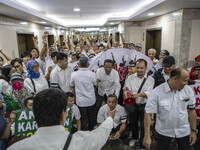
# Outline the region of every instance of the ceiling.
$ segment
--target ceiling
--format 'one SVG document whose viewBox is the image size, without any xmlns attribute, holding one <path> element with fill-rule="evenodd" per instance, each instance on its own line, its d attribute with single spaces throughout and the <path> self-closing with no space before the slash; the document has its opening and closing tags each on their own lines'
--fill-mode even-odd
<svg viewBox="0 0 200 150">
<path fill-rule="evenodd" d="M 183 8 L 200 8 L 200 0 L 123 0 L 125 1 L 119 0 L 56 0 L 58 1 L 52 0 L 0 0 L 0 14 L 29 21 L 40 24 L 45 21 L 46 26 L 60 27 L 58 26 L 67 27 L 88 27 L 112 26 L 118 24 L 122 21 L 139 21 L 144 20 L 170 12 Z M 80 8 L 80 12 L 75 12 L 73 8 Z M 148 16 L 147 13 L 155 13 L 155 16 Z"/>
</svg>

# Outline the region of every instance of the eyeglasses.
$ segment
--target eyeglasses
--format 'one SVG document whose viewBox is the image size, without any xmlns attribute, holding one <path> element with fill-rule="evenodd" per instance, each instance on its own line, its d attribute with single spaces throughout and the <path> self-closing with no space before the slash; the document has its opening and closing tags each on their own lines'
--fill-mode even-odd
<svg viewBox="0 0 200 150">
<path fill-rule="evenodd" d="M 35 66 L 32 67 L 34 68 L 32 69 L 39 68 L 39 65 Z"/>
</svg>

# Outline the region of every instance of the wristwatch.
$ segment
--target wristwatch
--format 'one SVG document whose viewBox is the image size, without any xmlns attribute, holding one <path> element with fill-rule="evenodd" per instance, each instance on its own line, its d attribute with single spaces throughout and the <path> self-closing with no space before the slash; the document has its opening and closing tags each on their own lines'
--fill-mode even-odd
<svg viewBox="0 0 200 150">
<path fill-rule="evenodd" d="M 198 132 L 197 128 L 195 131 L 195 129 L 191 129 L 191 132 L 199 133 Z"/>
</svg>

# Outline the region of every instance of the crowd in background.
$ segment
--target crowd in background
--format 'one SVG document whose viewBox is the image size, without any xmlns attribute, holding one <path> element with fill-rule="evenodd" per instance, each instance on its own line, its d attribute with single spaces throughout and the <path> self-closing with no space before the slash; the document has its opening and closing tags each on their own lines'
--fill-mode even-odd
<svg viewBox="0 0 200 150">
<path fill-rule="evenodd" d="M 138 59 L 135 63 L 128 65 L 128 72 L 124 81 L 120 81 L 118 72 L 114 68 L 114 61 L 110 59 L 105 59 L 103 66 L 99 68 L 95 73 L 88 69 L 90 60 L 94 59 L 96 55 L 108 50 L 121 48 L 121 50 L 125 49 L 142 52 L 142 46 L 138 43 L 126 43 L 121 33 L 120 35 L 122 43 L 112 41 L 112 35 L 105 40 L 94 40 L 89 35 L 85 34 L 73 39 L 70 33 L 68 39 L 63 41 L 63 44 L 57 41 L 52 45 L 48 45 L 48 32 L 45 31 L 42 39 L 43 45 L 42 49 L 39 49 L 37 36 L 33 38 L 34 47 L 22 54 L 20 58 L 11 58 L 0 45 L 0 52 L 4 57 L 0 57 L 0 94 L 0 148 L 2 150 L 11 145 L 13 138 L 16 138 L 14 134 L 15 126 L 15 112 L 19 109 L 32 109 L 34 101 L 34 96 L 41 91 L 50 88 L 57 88 L 61 90 L 65 93 L 68 107 L 72 108 L 72 115 L 75 121 L 76 126 L 72 126 L 72 133 L 82 130 L 92 130 L 101 124 L 107 117 L 107 109 L 113 110 L 116 109 L 115 115 L 113 120 L 114 122 L 113 129 L 108 139 L 120 139 L 130 138 L 129 146 L 134 146 L 139 139 L 139 145 L 142 150 L 147 147 L 143 141 L 145 138 L 145 107 L 152 92 L 152 90 L 171 80 L 185 69 L 177 69 L 175 57 L 171 56 L 168 50 L 160 50 L 159 59 L 155 58 L 156 54 L 156 50 L 152 48 L 148 50 L 148 57 L 152 60 L 153 66 L 150 70 L 147 67 L 147 61 L 144 59 Z M 189 77 L 184 85 L 188 84 L 194 84 L 200 81 L 200 55 L 194 58 L 195 66 L 189 69 Z M 127 93 L 130 93 L 134 105 L 127 105 L 125 99 Z M 187 104 L 194 110 L 192 97 Z M 77 61 L 78 67 L 74 68 L 69 65 Z M 155 129 L 155 120 L 156 116 L 154 116 L 154 123 L 152 132 L 154 137 Z M 195 146 L 196 150 L 199 148 L 198 141 Z M 148 106 L 149 113 L 154 113 L 150 111 L 150 103 Z M 172 83 L 177 82 L 172 80 Z M 132 106 L 132 108 L 126 106 Z M 163 130 L 159 128 L 159 131 Z"/>
</svg>

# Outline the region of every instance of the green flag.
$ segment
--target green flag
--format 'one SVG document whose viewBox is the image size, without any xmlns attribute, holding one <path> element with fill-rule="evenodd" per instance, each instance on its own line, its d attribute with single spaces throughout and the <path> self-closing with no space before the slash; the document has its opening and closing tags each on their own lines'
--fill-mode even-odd
<svg viewBox="0 0 200 150">
<path fill-rule="evenodd" d="M 67 107 L 67 115 L 66 122 L 65 120 L 64 126 L 67 131 L 71 132 L 72 120 L 72 113 L 71 112 L 72 108 L 71 107 Z"/>
<path fill-rule="evenodd" d="M 16 111 L 15 128 L 15 135 L 17 136 L 21 135 L 30 136 L 34 134 L 38 128 L 38 126 L 35 120 L 34 114 L 32 110 L 33 109 L 21 109 Z"/>
</svg>

